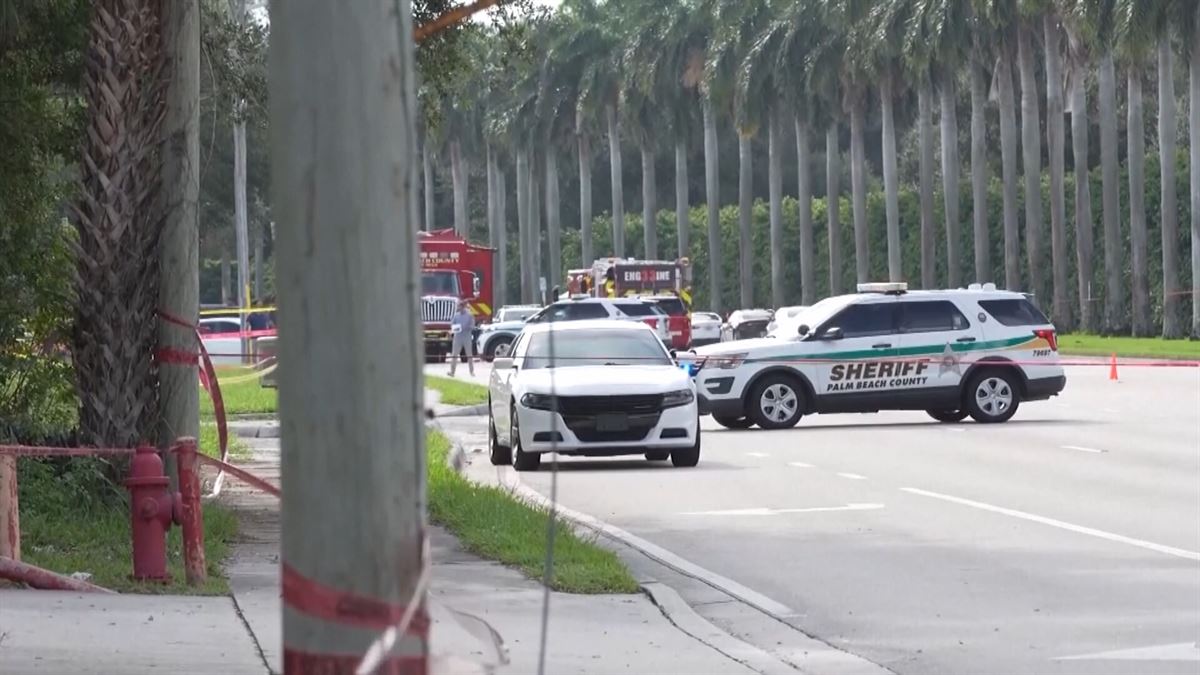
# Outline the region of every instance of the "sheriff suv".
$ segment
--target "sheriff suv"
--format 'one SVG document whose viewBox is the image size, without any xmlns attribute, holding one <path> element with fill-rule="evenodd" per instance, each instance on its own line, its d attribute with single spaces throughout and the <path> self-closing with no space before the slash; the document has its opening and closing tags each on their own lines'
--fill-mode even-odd
<svg viewBox="0 0 1200 675">
<path fill-rule="evenodd" d="M 940 422 L 958 422 L 969 416 L 982 423 L 1004 422 L 1013 416 L 1021 402 L 1049 399 L 1065 387 L 1065 375 L 1059 363 L 1055 328 L 1025 294 L 996 290 L 993 284 L 973 284 L 968 289 L 908 292 L 905 283 L 859 284 L 858 293 L 828 298 L 805 310 L 794 334 L 730 342 L 700 348 L 685 356 L 698 362 L 696 381 L 701 411 L 728 428 L 790 429 L 806 414 L 921 409 Z"/>
</svg>

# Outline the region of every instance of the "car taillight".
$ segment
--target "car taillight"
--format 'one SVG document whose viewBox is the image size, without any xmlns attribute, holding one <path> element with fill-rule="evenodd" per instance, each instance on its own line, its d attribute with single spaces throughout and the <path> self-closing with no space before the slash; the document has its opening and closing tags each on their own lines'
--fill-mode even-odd
<svg viewBox="0 0 1200 675">
<path fill-rule="evenodd" d="M 1034 331 L 1034 335 L 1039 338 L 1046 340 L 1049 344 L 1049 348 L 1053 351 L 1057 351 L 1057 337 L 1055 329 L 1038 329 Z"/>
</svg>

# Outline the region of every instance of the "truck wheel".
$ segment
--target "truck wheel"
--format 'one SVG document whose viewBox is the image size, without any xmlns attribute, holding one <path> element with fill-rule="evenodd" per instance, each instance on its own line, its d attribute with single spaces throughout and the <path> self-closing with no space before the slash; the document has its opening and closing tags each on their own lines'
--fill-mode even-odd
<svg viewBox="0 0 1200 675">
<path fill-rule="evenodd" d="M 517 416 L 517 412 L 514 407 L 512 414 L 512 429 L 511 433 L 512 443 L 512 458 L 513 466 L 516 471 L 536 471 L 540 468 L 541 458 L 541 454 L 524 452 L 521 448 L 522 443 L 520 438 L 519 423 Z"/>
<path fill-rule="evenodd" d="M 493 418 L 489 413 L 489 457 L 491 464 L 497 466 L 512 464 L 512 449 L 500 445 L 498 441 L 498 436 Z"/>
<path fill-rule="evenodd" d="M 682 468 L 695 467 L 698 463 L 701 450 L 701 433 L 698 426 L 694 445 L 689 448 L 672 450 L 670 455 L 673 466 Z"/>
</svg>

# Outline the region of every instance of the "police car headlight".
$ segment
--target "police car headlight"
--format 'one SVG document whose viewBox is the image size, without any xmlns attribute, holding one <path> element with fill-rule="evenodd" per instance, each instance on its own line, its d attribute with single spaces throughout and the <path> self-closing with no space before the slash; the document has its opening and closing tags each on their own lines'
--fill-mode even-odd
<svg viewBox="0 0 1200 675">
<path fill-rule="evenodd" d="M 724 369 L 733 369 L 741 366 L 746 360 L 748 353 L 739 353 L 737 354 L 730 354 L 717 357 L 713 357 L 707 365 L 713 367 Z"/>
<path fill-rule="evenodd" d="M 682 406 L 692 403 L 695 399 L 694 393 L 689 389 L 684 389 L 669 392 L 663 395 L 662 404 L 663 408 L 668 408 Z"/>
<path fill-rule="evenodd" d="M 525 393 L 520 400 L 521 405 L 529 409 L 544 410 L 548 411 L 553 409 L 553 397 L 549 395 L 543 394 Z"/>
</svg>

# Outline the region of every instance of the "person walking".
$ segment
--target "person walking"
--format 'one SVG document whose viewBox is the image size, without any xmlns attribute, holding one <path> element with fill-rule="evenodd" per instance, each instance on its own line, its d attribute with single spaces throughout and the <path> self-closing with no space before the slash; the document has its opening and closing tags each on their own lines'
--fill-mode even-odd
<svg viewBox="0 0 1200 675">
<path fill-rule="evenodd" d="M 450 329 L 452 336 L 451 351 L 449 357 L 450 368 L 449 373 L 452 378 L 455 374 L 460 353 L 465 354 L 470 375 L 474 376 L 473 334 L 475 326 L 474 318 L 469 309 L 466 300 L 459 300 L 457 313 L 452 317 Z"/>
</svg>

